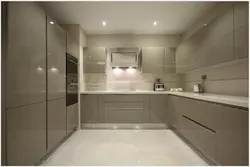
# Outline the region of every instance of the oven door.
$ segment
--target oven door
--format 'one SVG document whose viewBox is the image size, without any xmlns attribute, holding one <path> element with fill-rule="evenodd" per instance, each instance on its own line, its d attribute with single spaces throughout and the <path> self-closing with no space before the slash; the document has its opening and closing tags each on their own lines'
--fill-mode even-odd
<svg viewBox="0 0 250 167">
<path fill-rule="evenodd" d="M 72 104 L 78 103 L 78 85 L 77 76 L 68 75 L 67 78 L 67 106 L 74 105 Z"/>
</svg>

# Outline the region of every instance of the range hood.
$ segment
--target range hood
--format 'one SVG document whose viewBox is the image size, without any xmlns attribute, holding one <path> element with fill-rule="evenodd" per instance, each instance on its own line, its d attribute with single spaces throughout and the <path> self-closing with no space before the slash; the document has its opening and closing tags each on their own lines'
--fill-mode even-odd
<svg viewBox="0 0 250 167">
<path fill-rule="evenodd" d="M 139 68 L 141 60 L 140 56 L 141 54 L 141 49 L 139 48 L 134 47 L 132 48 L 110 48 L 109 50 L 111 58 L 110 57 L 111 63 L 112 68 L 117 68 L 115 67 L 124 68 Z"/>
</svg>

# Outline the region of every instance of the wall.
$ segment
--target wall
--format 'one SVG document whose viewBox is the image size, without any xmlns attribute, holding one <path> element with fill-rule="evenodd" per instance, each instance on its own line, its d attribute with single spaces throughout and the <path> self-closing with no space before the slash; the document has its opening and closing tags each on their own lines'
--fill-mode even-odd
<svg viewBox="0 0 250 167">
<path fill-rule="evenodd" d="M 205 91 L 208 93 L 213 93 L 229 95 L 244 96 L 248 96 L 248 2 L 237 2 L 235 3 L 218 3 L 203 17 L 199 20 L 187 31 L 183 35 L 182 41 L 176 52 L 176 69 L 177 73 L 181 74 L 182 86 L 187 91 L 193 91 L 193 84 L 201 81 L 201 75 L 206 74 L 207 78 L 205 82 Z"/>
<path fill-rule="evenodd" d="M 148 73 L 142 73 L 138 70 L 131 72 L 125 71 L 127 70 L 122 70 L 118 73 L 114 73 L 112 70 L 108 60 L 110 59 L 109 54 L 107 54 L 106 74 L 100 74 L 94 73 L 84 74 L 85 81 L 81 83 L 81 91 L 88 90 L 126 90 L 131 89 L 136 90 L 134 89 L 145 90 L 152 90 L 154 81 L 156 76 L 152 74 Z M 88 47 L 149 47 L 175 47 L 179 45 L 180 39 L 180 35 L 88 35 L 87 38 Z M 173 87 L 178 87 L 179 79 L 177 75 L 173 74 L 168 74 L 160 76 L 160 77 L 165 84 L 166 89 Z"/>
</svg>

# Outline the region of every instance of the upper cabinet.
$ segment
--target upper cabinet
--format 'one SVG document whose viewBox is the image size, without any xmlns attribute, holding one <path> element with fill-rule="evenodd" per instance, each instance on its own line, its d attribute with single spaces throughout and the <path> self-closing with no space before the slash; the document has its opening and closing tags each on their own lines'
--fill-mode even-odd
<svg viewBox="0 0 250 167">
<path fill-rule="evenodd" d="M 103 47 L 87 47 L 83 49 L 83 63 L 84 73 L 105 73 L 106 71 L 106 49 Z"/>
<path fill-rule="evenodd" d="M 143 47 L 142 50 L 142 72 L 145 73 L 159 74 L 163 74 L 164 72 L 164 67 L 165 57 L 164 59 L 165 53 L 165 48 L 161 47 Z"/>
<path fill-rule="evenodd" d="M 244 26 L 249 25 L 248 20 L 248 10 L 249 12 L 248 6 L 248 2 L 238 2 L 234 3 L 234 11 L 235 29 L 237 29 Z"/>
<path fill-rule="evenodd" d="M 248 20 L 247 16 L 248 10 L 248 3 L 239 2 L 241 3 L 227 4 L 220 5 L 221 9 L 215 16 L 212 12 L 210 14 L 211 16 L 209 21 L 205 22 L 193 35 L 183 41 L 177 49 L 176 54 L 176 72 L 181 73 L 192 70 L 205 67 L 232 61 L 238 58 L 248 57 Z"/>
<path fill-rule="evenodd" d="M 175 61 L 176 61 L 175 58 L 175 48 L 165 48 L 165 61 L 164 68 L 164 72 L 168 74 L 170 73 L 174 73 L 176 72 Z"/>
<path fill-rule="evenodd" d="M 63 29 L 67 32 L 67 48 L 66 46 L 67 53 L 68 53 L 77 58 L 79 57 L 80 38 L 79 35 L 80 37 L 80 26 L 76 24 L 63 24 L 61 25 Z"/>
<path fill-rule="evenodd" d="M 48 86 L 48 100 L 56 99 L 64 97 L 66 97 L 66 32 L 53 20 L 47 16 L 47 64 L 48 78 L 47 82 Z"/>
<path fill-rule="evenodd" d="M 41 9 L 34 3 L 14 2 L 8 2 L 8 49 L 7 54 L 6 87 L 6 108 L 21 106 L 29 104 L 41 102 L 46 100 L 46 36 L 45 32 L 46 20 L 46 16 L 45 12 Z"/>
<path fill-rule="evenodd" d="M 248 37 L 248 29 L 249 25 L 248 20 L 248 2 L 236 2 L 238 3 L 234 3 L 234 18 L 235 22 L 234 26 L 235 32 L 235 48 L 234 55 L 235 53 L 235 58 L 240 59 L 238 58 L 243 58 L 248 57 L 248 48 L 249 44 Z"/>
</svg>

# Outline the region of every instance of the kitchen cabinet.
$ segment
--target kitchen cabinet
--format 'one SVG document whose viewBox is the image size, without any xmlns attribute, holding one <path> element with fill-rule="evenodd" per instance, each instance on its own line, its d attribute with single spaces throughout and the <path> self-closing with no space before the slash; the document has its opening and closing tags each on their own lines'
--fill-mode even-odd
<svg viewBox="0 0 250 167">
<path fill-rule="evenodd" d="M 234 27 L 236 31 L 237 29 L 242 27 L 247 26 L 249 25 L 248 20 L 249 7 L 248 4 L 250 2 L 238 2 L 234 3 L 234 24 L 235 22 Z"/>
<path fill-rule="evenodd" d="M 78 103 L 71 105 L 67 107 L 67 115 L 66 113 L 67 117 L 67 134 L 69 134 L 77 128 L 78 124 Z"/>
<path fill-rule="evenodd" d="M 7 165 L 13 166 L 30 165 L 34 165 L 39 162 L 46 152 L 46 102 L 42 102 L 40 103 L 34 104 L 15 108 L 7 109 L 6 113 L 7 133 Z"/>
<path fill-rule="evenodd" d="M 249 37 L 248 32 L 248 26 L 246 26 L 236 29 L 234 34 L 235 36 L 235 47 L 234 52 L 236 60 L 237 59 L 243 58 L 247 58 L 248 56 L 248 48 L 249 46 L 248 35 Z"/>
<path fill-rule="evenodd" d="M 221 165 L 248 165 L 248 111 L 245 109 L 239 109 L 234 107 L 197 100 L 186 98 L 169 95 L 168 100 L 168 111 L 170 111 L 169 116 L 169 122 L 170 126 L 174 127 L 183 137 L 211 161 L 217 163 Z"/>
<path fill-rule="evenodd" d="M 166 123 L 166 99 L 167 95 L 161 95 L 139 94 L 82 94 L 81 97 L 81 123 Z"/>
<path fill-rule="evenodd" d="M 166 121 L 166 115 L 167 117 L 166 113 L 168 112 L 166 109 L 166 101 L 167 95 L 157 95 L 157 94 L 155 95 L 151 94 L 153 95 L 149 95 L 150 101 L 148 102 L 150 102 L 149 106 L 150 114 L 150 122 L 153 123 L 165 123 Z"/>
<path fill-rule="evenodd" d="M 7 40 L 8 44 L 7 48 L 6 73 L 6 107 L 8 108 L 21 106 L 45 101 L 46 97 L 46 36 L 45 32 L 46 20 L 46 15 L 44 11 L 38 7 L 35 3 L 17 2 L 8 2 L 8 33 Z"/>
<path fill-rule="evenodd" d="M 99 122 L 98 115 L 98 107 L 99 109 L 98 100 L 99 96 L 102 96 L 100 95 L 81 95 L 81 123 L 97 123 Z"/>
<path fill-rule="evenodd" d="M 104 95 L 103 103 L 103 107 L 99 107 L 103 109 L 103 111 L 99 114 L 101 114 L 105 121 L 105 123 L 148 123 L 150 120 L 149 105 L 149 96 L 145 95 Z"/>
<path fill-rule="evenodd" d="M 83 49 L 83 57 L 84 55 L 83 63 L 84 73 L 105 73 L 106 71 L 106 49 L 103 47 L 88 47 Z"/>
<path fill-rule="evenodd" d="M 142 50 L 142 72 L 144 73 L 159 74 L 159 75 L 164 73 L 164 71 L 165 63 L 164 65 L 165 59 L 165 48 L 159 47 L 143 47 Z"/>
<path fill-rule="evenodd" d="M 177 72 L 176 71 L 175 60 L 176 62 L 175 57 L 175 48 L 165 48 L 165 58 L 164 69 L 164 73 L 168 74 L 173 73 Z"/>
<path fill-rule="evenodd" d="M 48 152 L 60 144 L 65 137 L 66 135 L 66 119 L 67 121 L 66 114 L 66 98 L 62 98 L 60 99 L 52 100 L 47 102 L 48 107 L 47 108 L 47 130 Z"/>
<path fill-rule="evenodd" d="M 201 27 L 191 36 L 183 41 L 177 49 L 176 52 L 176 73 L 182 73 L 193 70 L 226 62 L 234 60 L 234 9 L 232 4 L 225 4 L 223 8 L 217 15 L 216 17 L 211 16 L 211 20 L 207 22 Z"/>
<path fill-rule="evenodd" d="M 66 32 L 52 19 L 48 16 L 47 17 L 47 71 L 48 75 L 47 82 L 47 90 L 48 100 L 58 99 L 61 98 L 66 97 Z"/>
<path fill-rule="evenodd" d="M 79 41 L 80 43 L 79 36 L 79 25 L 75 24 L 63 24 L 59 25 L 67 32 L 67 48 L 66 46 L 67 53 L 71 54 L 72 55 L 77 58 L 79 58 L 79 49 L 80 45 Z"/>
</svg>

